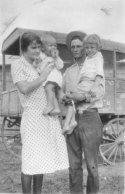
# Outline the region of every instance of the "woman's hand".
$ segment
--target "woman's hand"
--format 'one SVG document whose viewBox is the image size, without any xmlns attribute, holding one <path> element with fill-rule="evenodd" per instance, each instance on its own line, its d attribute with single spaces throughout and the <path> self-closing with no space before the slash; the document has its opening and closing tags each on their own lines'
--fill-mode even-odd
<svg viewBox="0 0 125 194">
<path fill-rule="evenodd" d="M 49 64 L 44 66 L 44 68 L 42 68 L 42 70 L 40 74 L 40 77 L 42 81 L 45 81 L 50 73 L 54 67 L 53 63 L 51 63 Z"/>
</svg>

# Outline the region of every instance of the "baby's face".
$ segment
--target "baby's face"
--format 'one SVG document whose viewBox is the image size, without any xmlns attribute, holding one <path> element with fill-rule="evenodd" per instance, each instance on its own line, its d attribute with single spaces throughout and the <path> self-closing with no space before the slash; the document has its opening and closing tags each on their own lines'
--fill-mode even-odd
<svg viewBox="0 0 125 194">
<path fill-rule="evenodd" d="M 98 48 L 96 43 L 86 43 L 85 46 L 85 51 L 87 56 L 90 57 L 94 56 L 98 51 Z"/>
<path fill-rule="evenodd" d="M 45 54 L 49 56 L 51 56 L 53 51 L 53 50 L 57 50 L 57 46 L 56 41 L 52 40 L 53 41 L 47 41 L 45 45 Z"/>
</svg>

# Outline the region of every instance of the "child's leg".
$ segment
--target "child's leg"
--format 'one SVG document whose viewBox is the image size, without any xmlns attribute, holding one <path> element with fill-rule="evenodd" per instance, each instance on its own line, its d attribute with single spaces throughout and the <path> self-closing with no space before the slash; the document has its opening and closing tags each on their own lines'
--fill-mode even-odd
<svg viewBox="0 0 125 194">
<path fill-rule="evenodd" d="M 48 82 L 45 86 L 45 88 L 47 99 L 47 105 L 43 113 L 45 114 L 49 114 L 54 108 L 54 87 L 55 87 L 53 83 L 52 82 Z"/>
<path fill-rule="evenodd" d="M 76 126 L 77 126 L 77 123 L 75 119 L 75 112 L 76 112 L 73 107 L 74 112 L 73 112 L 71 120 L 69 126 L 69 131 L 68 129 L 67 134 L 71 134 Z"/>
<path fill-rule="evenodd" d="M 70 106 L 69 104 L 67 111 L 65 121 L 65 125 L 69 125 L 74 113 L 73 106 Z"/>
<path fill-rule="evenodd" d="M 76 124 L 75 118 L 75 114 L 73 106 L 68 106 L 68 110 L 67 110 L 65 122 L 63 128 L 63 134 L 67 133 L 66 134 L 70 131 L 70 125 L 74 126 L 73 125 L 74 122 Z"/>
<path fill-rule="evenodd" d="M 71 119 L 70 123 L 69 127 L 70 125 L 70 130 L 72 130 L 72 128 L 76 127 L 77 123 L 75 119 L 75 110 L 74 112 Z"/>
</svg>

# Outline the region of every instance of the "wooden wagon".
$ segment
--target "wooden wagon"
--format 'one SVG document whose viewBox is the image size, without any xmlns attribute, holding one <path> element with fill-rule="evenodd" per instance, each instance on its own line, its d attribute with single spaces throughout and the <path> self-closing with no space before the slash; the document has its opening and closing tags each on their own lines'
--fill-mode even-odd
<svg viewBox="0 0 125 194">
<path fill-rule="evenodd" d="M 102 121 L 104 125 L 103 134 L 103 138 L 102 143 L 100 147 L 100 153 L 104 160 L 109 164 L 113 164 L 124 161 L 125 157 L 125 44 L 123 44 L 107 40 L 102 40 L 102 49 L 101 51 L 104 58 L 104 68 L 106 80 L 106 93 L 103 101 L 104 105 L 99 111 Z M 20 55 L 20 38 L 23 33 L 27 31 L 33 31 L 41 36 L 46 33 L 53 35 L 56 39 L 58 44 L 58 48 L 60 52 L 60 55 L 63 60 L 65 64 L 63 71 L 72 64 L 73 59 L 70 52 L 67 48 L 65 41 L 66 34 L 54 32 L 50 32 L 24 29 L 16 28 L 4 41 L 2 47 L 3 60 L 2 73 L 2 84 L 1 105 L 1 117 L 3 117 L 3 121 L 1 131 L 3 141 L 7 149 L 14 155 L 19 157 L 20 153 L 20 147 L 21 143 L 19 129 L 21 118 L 22 111 L 23 111 L 18 97 L 18 93 L 16 89 L 10 90 L 8 91 L 6 87 L 6 64 L 5 60 L 7 55 L 18 56 Z"/>
</svg>

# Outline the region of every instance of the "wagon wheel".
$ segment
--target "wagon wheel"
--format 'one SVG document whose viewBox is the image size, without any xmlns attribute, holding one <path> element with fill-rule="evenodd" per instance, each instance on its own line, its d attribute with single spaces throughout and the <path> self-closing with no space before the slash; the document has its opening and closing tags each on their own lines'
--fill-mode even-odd
<svg viewBox="0 0 125 194">
<path fill-rule="evenodd" d="M 113 165 L 116 163 L 123 162 L 125 161 L 125 118 L 116 118 L 112 120 L 108 122 L 109 123 L 105 125 L 104 129 L 103 142 L 104 140 L 103 144 L 101 144 L 99 148 L 100 152 L 100 153 L 102 157 L 108 164 Z"/>
<path fill-rule="evenodd" d="M 1 132 L 2 140 L 6 148 L 12 155 L 17 157 L 20 158 L 21 152 L 21 140 L 19 128 L 20 124 L 20 117 L 4 117 L 1 129 Z"/>
</svg>

